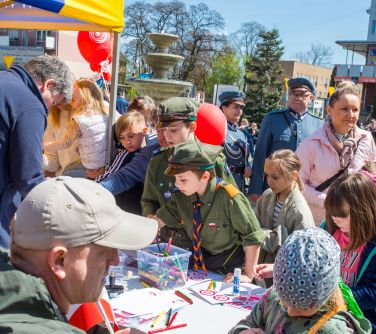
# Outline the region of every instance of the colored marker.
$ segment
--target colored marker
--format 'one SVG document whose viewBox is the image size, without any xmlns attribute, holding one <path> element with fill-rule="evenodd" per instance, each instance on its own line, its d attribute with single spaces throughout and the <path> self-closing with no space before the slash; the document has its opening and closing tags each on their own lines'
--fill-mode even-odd
<svg viewBox="0 0 376 334">
<path fill-rule="evenodd" d="M 193 303 L 192 299 L 180 291 L 178 289 L 177 291 L 176 289 L 175 294 L 178 296 L 183 299 L 190 304 L 194 304 Z"/>
<path fill-rule="evenodd" d="M 168 241 L 167 248 L 166 247 L 166 251 L 169 255 L 170 251 L 172 240 L 171 236 Z"/>
<path fill-rule="evenodd" d="M 207 291 L 211 291 L 213 289 L 214 285 L 214 280 L 211 280 L 208 286 Z"/>
<path fill-rule="evenodd" d="M 169 324 L 172 312 L 172 308 L 170 308 L 167 313 L 166 319 L 165 326 L 169 326 L 167 325 Z"/>
<path fill-rule="evenodd" d="M 188 325 L 185 323 L 182 324 L 176 325 L 174 326 L 166 327 L 158 329 L 148 331 L 148 334 L 152 334 L 159 333 L 171 330 L 180 328 L 185 327 Z"/>
<path fill-rule="evenodd" d="M 150 288 L 152 287 L 145 282 L 141 280 L 140 283 L 140 284 L 146 288 Z"/>
<path fill-rule="evenodd" d="M 172 317 L 167 326 L 168 327 L 170 327 L 177 316 L 178 312 L 175 312 Z"/>
<path fill-rule="evenodd" d="M 165 313 L 164 309 L 156 318 L 151 325 L 151 327 L 154 327 L 161 319 Z"/>
<path fill-rule="evenodd" d="M 183 270 L 179 259 L 176 252 L 174 254 L 176 257 L 176 263 L 181 273 L 182 278 L 185 284 L 187 282 L 184 271 Z"/>
</svg>

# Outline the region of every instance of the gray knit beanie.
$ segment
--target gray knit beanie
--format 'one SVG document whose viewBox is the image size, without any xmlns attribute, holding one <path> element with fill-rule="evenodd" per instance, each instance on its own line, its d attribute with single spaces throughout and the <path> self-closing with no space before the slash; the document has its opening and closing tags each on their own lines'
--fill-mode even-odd
<svg viewBox="0 0 376 334">
<path fill-rule="evenodd" d="M 290 235 L 280 249 L 277 255 L 274 266 L 274 287 L 281 301 L 287 306 L 305 310 L 319 307 L 331 296 L 338 284 L 340 273 L 340 249 L 334 238 L 325 231 L 316 227 L 296 231 Z"/>
</svg>

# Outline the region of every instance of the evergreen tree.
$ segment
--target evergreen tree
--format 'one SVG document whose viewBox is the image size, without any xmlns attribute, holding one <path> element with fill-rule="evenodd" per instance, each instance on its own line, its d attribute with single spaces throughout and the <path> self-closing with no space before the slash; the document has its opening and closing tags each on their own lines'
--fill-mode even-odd
<svg viewBox="0 0 376 334">
<path fill-rule="evenodd" d="M 274 29 L 273 30 L 260 32 L 260 40 L 256 48 L 254 56 L 249 57 L 246 63 L 246 79 L 247 85 L 246 89 L 247 101 L 245 109 L 245 113 L 255 122 L 260 123 L 266 112 L 276 109 L 280 107 L 280 101 L 282 94 L 282 86 L 281 75 L 283 71 L 278 62 L 283 54 L 284 49 L 281 45 L 278 30 Z"/>
</svg>

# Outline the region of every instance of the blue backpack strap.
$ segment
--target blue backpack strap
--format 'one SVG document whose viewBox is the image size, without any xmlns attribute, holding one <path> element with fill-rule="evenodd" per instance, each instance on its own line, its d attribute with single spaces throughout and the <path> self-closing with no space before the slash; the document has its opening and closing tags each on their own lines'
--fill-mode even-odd
<svg viewBox="0 0 376 334">
<path fill-rule="evenodd" d="M 375 257 L 376 253 L 376 247 L 374 247 L 368 256 L 362 267 L 362 268 L 357 278 L 357 280 L 355 286 L 357 285 L 362 277 L 368 266 L 374 255 Z"/>
</svg>

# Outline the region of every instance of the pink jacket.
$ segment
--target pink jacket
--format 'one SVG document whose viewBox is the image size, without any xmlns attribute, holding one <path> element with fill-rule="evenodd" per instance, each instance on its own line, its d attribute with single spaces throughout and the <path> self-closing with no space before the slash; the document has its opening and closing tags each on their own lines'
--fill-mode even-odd
<svg viewBox="0 0 376 334">
<path fill-rule="evenodd" d="M 337 173 L 340 169 L 340 163 L 338 154 L 329 141 L 326 134 L 324 126 L 318 129 L 311 137 L 304 139 L 296 151 L 302 165 L 300 173 L 301 178 L 305 186 L 304 195 L 315 219 L 315 224 L 318 226 L 325 217 L 324 202 L 328 188 L 323 193 L 314 189 L 316 187 Z M 369 161 L 375 157 L 376 148 L 372 136 L 369 132 L 358 128 L 358 140 L 360 139 L 355 157 L 348 167 L 348 172 L 353 173 L 359 171 L 363 166 L 365 161 Z"/>
</svg>

